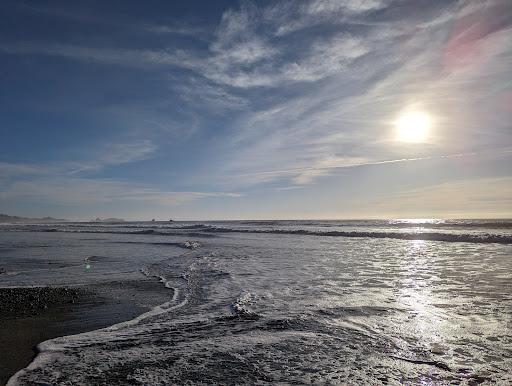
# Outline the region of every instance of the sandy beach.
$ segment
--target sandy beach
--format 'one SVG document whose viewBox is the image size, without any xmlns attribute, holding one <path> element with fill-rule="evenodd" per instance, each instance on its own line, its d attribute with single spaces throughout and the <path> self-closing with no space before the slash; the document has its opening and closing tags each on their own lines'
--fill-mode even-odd
<svg viewBox="0 0 512 386">
<path fill-rule="evenodd" d="M 103 328 L 134 318 L 148 310 L 154 305 L 165 302 L 172 296 L 172 292 L 152 277 L 134 281 L 102 283 L 94 286 L 70 287 L 0 288 L 0 346 L 2 350 L 0 365 L 0 385 L 5 385 L 11 376 L 29 364 L 37 354 L 37 345 L 41 342 L 61 336 L 72 335 Z M 128 288 L 135 289 L 129 299 L 124 296 Z"/>
</svg>

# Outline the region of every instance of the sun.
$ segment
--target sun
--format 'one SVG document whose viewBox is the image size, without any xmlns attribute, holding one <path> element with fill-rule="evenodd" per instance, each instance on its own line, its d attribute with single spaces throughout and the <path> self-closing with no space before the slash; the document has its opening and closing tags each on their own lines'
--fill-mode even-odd
<svg viewBox="0 0 512 386">
<path fill-rule="evenodd" d="M 401 114 L 395 122 L 397 139 L 404 142 L 418 143 L 425 142 L 427 138 L 432 125 L 432 119 L 426 112 L 420 111 L 408 111 Z"/>
</svg>

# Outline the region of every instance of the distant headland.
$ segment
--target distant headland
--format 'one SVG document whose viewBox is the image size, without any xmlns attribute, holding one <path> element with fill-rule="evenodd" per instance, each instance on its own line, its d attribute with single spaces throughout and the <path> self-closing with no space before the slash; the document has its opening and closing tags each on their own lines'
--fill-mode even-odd
<svg viewBox="0 0 512 386">
<path fill-rule="evenodd" d="M 33 218 L 22 217 L 18 216 L 12 216 L 5 214 L 1 214 L 0 212 L 0 223 L 19 223 L 42 222 L 46 223 L 57 222 L 64 222 L 69 220 L 64 219 L 60 219 L 51 217 Z"/>
</svg>

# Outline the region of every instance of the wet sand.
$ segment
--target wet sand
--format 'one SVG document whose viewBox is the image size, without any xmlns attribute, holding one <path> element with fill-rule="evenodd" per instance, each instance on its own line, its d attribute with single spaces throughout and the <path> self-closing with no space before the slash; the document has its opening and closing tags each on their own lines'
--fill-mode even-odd
<svg viewBox="0 0 512 386">
<path fill-rule="evenodd" d="M 164 288 L 162 284 L 152 278 L 131 281 L 103 283 L 94 286 L 72 287 L 0 288 L 0 385 L 5 385 L 10 377 L 30 363 L 37 354 L 37 345 L 41 342 L 61 336 L 76 334 L 106 327 L 124 321 L 132 319 L 156 305 L 169 300 L 173 292 Z"/>
</svg>

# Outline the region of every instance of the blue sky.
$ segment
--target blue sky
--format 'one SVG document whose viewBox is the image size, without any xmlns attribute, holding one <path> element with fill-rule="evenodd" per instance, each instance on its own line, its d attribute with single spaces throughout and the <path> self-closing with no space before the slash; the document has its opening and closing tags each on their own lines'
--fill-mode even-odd
<svg viewBox="0 0 512 386">
<path fill-rule="evenodd" d="M 80 219 L 115 216 L 130 219 L 351 218 L 424 217 L 512 217 L 512 2 L 505 0 L 469 1 L 339 0 L 286 1 L 108 1 L 3 1 L 0 7 L 0 212 L 28 216 L 52 216 Z M 428 138 L 410 144 L 396 137 L 395 122 L 408 111 L 424 111 L 432 120 Z"/>
</svg>

